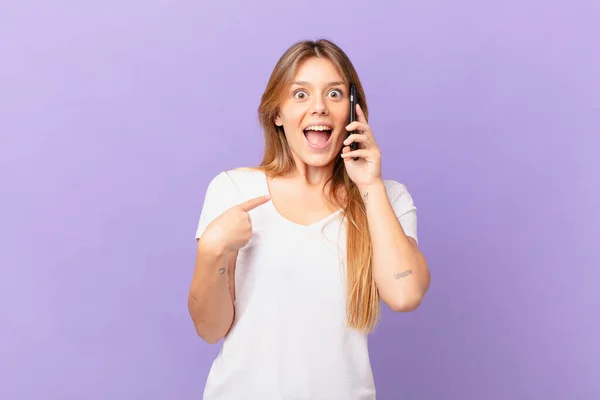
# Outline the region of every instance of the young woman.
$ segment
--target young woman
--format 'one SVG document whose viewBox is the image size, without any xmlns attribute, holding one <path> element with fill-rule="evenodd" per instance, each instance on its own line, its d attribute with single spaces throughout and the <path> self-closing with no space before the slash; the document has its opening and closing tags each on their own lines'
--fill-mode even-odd
<svg viewBox="0 0 600 400">
<path fill-rule="evenodd" d="M 428 288 L 430 279 L 427 264 L 417 245 L 416 208 L 405 186 L 393 180 L 383 180 L 381 172 L 381 154 L 369 125 L 366 99 L 358 75 L 346 54 L 329 40 L 299 42 L 285 52 L 276 65 L 261 100 L 259 114 L 265 137 L 264 159 L 259 167 L 233 169 L 219 173 L 208 186 L 196 236 L 198 240 L 196 264 L 189 294 L 189 310 L 198 335 L 211 344 L 224 338 L 223 346 L 209 373 L 204 394 L 204 400 L 277 399 L 375 399 L 375 391 L 368 353 L 367 336 L 377 323 L 381 299 L 394 311 L 412 311 L 419 305 Z M 350 111 L 349 86 L 355 83 L 358 102 L 356 109 L 358 121 L 348 124 Z M 358 141 L 359 149 L 352 152 L 349 145 Z M 347 135 L 357 129 L 361 134 Z"/>
</svg>

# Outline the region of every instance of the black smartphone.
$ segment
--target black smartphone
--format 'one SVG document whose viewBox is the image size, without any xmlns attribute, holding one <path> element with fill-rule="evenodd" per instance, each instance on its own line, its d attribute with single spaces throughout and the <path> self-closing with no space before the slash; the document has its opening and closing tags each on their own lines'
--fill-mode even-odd
<svg viewBox="0 0 600 400">
<path fill-rule="evenodd" d="M 354 84 L 350 84 L 350 123 L 356 121 L 356 105 L 357 103 L 356 88 Z M 353 142 L 350 146 L 351 150 L 358 150 L 358 142 Z M 361 133 L 357 130 L 348 132 L 348 137 L 352 134 L 356 134 Z M 358 160 L 358 157 L 353 157 L 354 160 Z"/>
</svg>

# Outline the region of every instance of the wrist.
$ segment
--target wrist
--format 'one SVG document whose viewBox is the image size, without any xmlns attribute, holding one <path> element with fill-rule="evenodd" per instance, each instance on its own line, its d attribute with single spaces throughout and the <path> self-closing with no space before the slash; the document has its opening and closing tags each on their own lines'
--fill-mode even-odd
<svg viewBox="0 0 600 400">
<path fill-rule="evenodd" d="M 385 188 L 384 184 L 383 179 L 379 178 L 367 184 L 360 185 L 356 185 L 359 190 L 359 191 L 363 196 L 371 190 Z"/>
<path fill-rule="evenodd" d="M 209 231 L 208 228 L 200 238 L 198 242 L 198 249 L 204 253 L 214 257 L 221 257 L 225 255 L 227 251 L 226 243 L 222 240 L 221 241 L 220 235 L 215 234 L 215 232 Z"/>
</svg>

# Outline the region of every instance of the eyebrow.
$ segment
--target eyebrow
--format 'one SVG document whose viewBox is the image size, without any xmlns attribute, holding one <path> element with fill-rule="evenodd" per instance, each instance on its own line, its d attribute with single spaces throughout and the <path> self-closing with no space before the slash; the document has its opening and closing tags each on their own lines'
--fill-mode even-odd
<svg viewBox="0 0 600 400">
<path fill-rule="evenodd" d="M 295 85 L 300 85 L 311 86 L 311 84 L 309 82 L 305 81 L 295 81 L 290 84 Z M 335 82 L 330 82 L 326 85 L 328 86 L 345 85 L 345 83 L 341 81 L 337 81 Z"/>
</svg>

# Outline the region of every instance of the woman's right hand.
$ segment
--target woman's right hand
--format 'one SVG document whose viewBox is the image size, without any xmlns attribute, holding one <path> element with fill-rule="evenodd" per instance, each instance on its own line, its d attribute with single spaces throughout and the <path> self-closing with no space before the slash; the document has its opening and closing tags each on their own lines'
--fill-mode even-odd
<svg viewBox="0 0 600 400">
<path fill-rule="evenodd" d="M 246 245 L 252 237 L 252 224 L 249 212 L 259 206 L 264 204 L 270 200 L 270 196 L 266 195 L 251 199 L 240 204 L 232 207 L 227 210 L 209 224 L 204 232 L 205 240 L 224 251 L 237 251 Z"/>
</svg>

